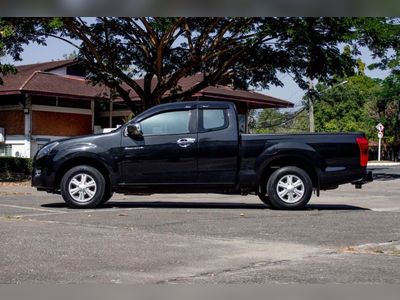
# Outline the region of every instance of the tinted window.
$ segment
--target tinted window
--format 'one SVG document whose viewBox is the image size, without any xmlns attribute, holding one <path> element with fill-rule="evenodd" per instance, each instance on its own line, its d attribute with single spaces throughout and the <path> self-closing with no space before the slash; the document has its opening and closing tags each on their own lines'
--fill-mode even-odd
<svg viewBox="0 0 400 300">
<path fill-rule="evenodd" d="M 222 129 L 223 128 L 227 126 L 227 118 L 226 113 L 224 109 L 204 109 L 203 112 L 203 129 L 208 130 Z"/>
<path fill-rule="evenodd" d="M 190 132 L 189 128 L 190 110 L 186 110 L 184 111 L 174 111 L 162 113 L 155 115 L 144 120 L 140 123 L 142 131 L 144 135 L 152 135 L 175 134 L 184 134 Z"/>
</svg>

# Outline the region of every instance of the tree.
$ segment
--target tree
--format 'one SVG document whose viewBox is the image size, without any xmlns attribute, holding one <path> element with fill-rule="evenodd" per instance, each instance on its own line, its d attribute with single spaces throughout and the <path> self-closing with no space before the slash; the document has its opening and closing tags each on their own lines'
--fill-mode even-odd
<svg viewBox="0 0 400 300">
<path fill-rule="evenodd" d="M 317 91 L 320 91 L 318 100 L 315 104 L 315 118 L 317 131 L 332 132 L 360 131 L 365 132 L 370 139 L 374 139 L 376 135 L 374 114 L 376 101 L 381 88 L 379 80 L 375 80 L 364 75 L 357 75 L 340 79 L 348 82 L 344 85 L 330 88 L 321 84 L 317 85 Z"/>
<path fill-rule="evenodd" d="M 129 92 L 134 91 L 142 100 L 141 110 L 159 103 L 176 101 L 189 97 L 207 86 L 229 82 L 240 88 L 256 87 L 267 88 L 272 84 L 283 85 L 277 76 L 278 72 L 291 73 L 301 88 L 307 89 L 306 79 L 310 78 L 329 83 L 335 76 L 344 76 L 351 72 L 356 63 L 352 56 L 343 54 L 339 49 L 340 42 L 353 45 L 352 54 L 358 54 L 358 45 L 370 47 L 375 55 L 385 59 L 389 57 L 387 50 L 397 45 L 396 39 L 399 35 L 399 27 L 394 19 L 384 18 L 180 18 L 113 18 L 101 17 L 96 19 L 68 18 L 32 19 L 38 36 L 55 37 L 75 46 L 79 51 L 79 59 L 84 62 L 89 71 L 89 78 L 95 83 L 103 83 L 119 94 L 133 111 L 137 109 L 131 100 Z M 179 85 L 179 80 L 201 71 L 203 78 L 189 89 L 184 91 Z M 380 38 L 379 31 L 385 32 L 385 38 Z M 11 19 L 17 26 L 21 19 Z M 136 82 L 137 77 L 144 78 L 141 83 Z"/>
<path fill-rule="evenodd" d="M 78 58 L 78 54 L 76 50 L 74 50 L 74 51 L 68 54 L 63 54 L 63 59 L 70 60 L 74 60 Z"/>
<path fill-rule="evenodd" d="M 39 36 L 35 30 L 36 26 L 42 26 L 40 19 L 27 19 L 21 18 L 16 22 L 10 19 L 0 17 L 0 57 L 8 56 L 15 61 L 21 61 L 21 54 L 23 50 L 23 46 L 33 42 L 41 44 L 45 44 L 45 37 L 39 33 Z M 14 65 L 9 63 L 0 63 L 0 84 L 3 83 L 1 76 L 7 74 L 16 72 Z"/>
<path fill-rule="evenodd" d="M 256 133 L 277 133 L 298 132 L 302 132 L 307 131 L 308 125 L 306 112 L 304 108 L 297 111 L 289 112 L 283 112 L 278 109 L 269 108 L 267 109 L 263 109 L 258 116 L 255 128 L 252 130 Z"/>
<path fill-rule="evenodd" d="M 382 83 L 382 87 L 374 106 L 374 115 L 375 123 L 381 122 L 385 126 L 384 135 L 384 142 L 387 146 L 392 148 L 392 158 L 397 160 L 399 154 L 400 142 L 400 74 L 393 73 L 393 74 L 384 79 Z"/>
</svg>

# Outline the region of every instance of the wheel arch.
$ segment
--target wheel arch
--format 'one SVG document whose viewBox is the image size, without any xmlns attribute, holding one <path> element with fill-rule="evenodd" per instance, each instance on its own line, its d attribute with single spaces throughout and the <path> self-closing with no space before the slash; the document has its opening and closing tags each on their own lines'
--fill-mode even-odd
<svg viewBox="0 0 400 300">
<path fill-rule="evenodd" d="M 98 160 L 92 157 L 84 157 L 80 156 L 78 157 L 74 157 L 67 160 L 61 164 L 56 173 L 55 180 L 55 186 L 58 190 L 60 188 L 61 180 L 65 173 L 72 168 L 81 165 L 85 165 L 90 166 L 98 170 L 103 176 L 105 180 L 106 184 L 106 191 L 111 191 L 112 187 L 110 172 L 104 164 Z"/>
<path fill-rule="evenodd" d="M 305 171 L 309 175 L 313 185 L 313 188 L 316 188 L 318 196 L 319 195 L 320 185 L 319 180 L 318 169 L 314 165 L 307 157 L 300 155 L 281 155 L 270 160 L 266 162 L 260 169 L 258 173 L 259 190 L 261 190 L 272 174 L 276 170 L 280 168 L 290 166 L 297 167 Z"/>
</svg>

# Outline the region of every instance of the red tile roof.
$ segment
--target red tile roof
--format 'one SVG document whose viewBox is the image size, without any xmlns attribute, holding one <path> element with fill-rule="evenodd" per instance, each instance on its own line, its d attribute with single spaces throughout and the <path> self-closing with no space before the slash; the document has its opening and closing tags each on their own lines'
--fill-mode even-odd
<svg viewBox="0 0 400 300">
<path fill-rule="evenodd" d="M 17 66 L 17 74 L 10 74 L 3 77 L 4 84 L 0 86 L 0 92 L 5 91 L 15 91 L 20 90 L 26 81 L 32 76 L 34 72 L 41 71 L 49 71 L 58 68 L 73 64 L 75 62 L 72 60 L 64 60 L 60 61 L 56 61 L 41 63 L 25 65 Z"/>
<path fill-rule="evenodd" d="M 66 97 L 81 98 L 87 98 L 91 99 L 96 98 L 109 98 L 109 89 L 103 86 L 97 85 L 95 86 L 91 85 L 89 81 L 83 78 L 75 76 L 66 76 L 40 71 L 34 73 L 24 85 L 21 90 L 27 93 L 41 94 L 46 95 L 54 95 Z"/>
<path fill-rule="evenodd" d="M 97 85 L 93 85 L 87 80 L 81 77 L 55 74 L 48 72 L 54 69 L 77 63 L 72 60 L 57 61 L 37 64 L 17 66 L 18 74 L 8 75 L 3 77 L 4 85 L 0 86 L 0 95 L 14 94 L 19 93 L 26 93 L 57 96 L 69 98 L 86 98 L 90 99 L 101 98 L 109 99 L 109 89 L 103 86 Z M 202 98 L 242 102 L 248 103 L 251 108 L 282 107 L 293 107 L 293 103 L 256 92 L 240 90 L 227 86 L 219 85 L 207 87 L 194 95 L 191 99 Z M 202 74 L 195 74 L 195 75 L 183 78 L 179 80 L 178 85 L 183 92 L 202 80 Z M 130 91 L 131 97 L 133 101 L 140 101 L 138 96 L 130 87 L 125 88 Z M 136 81 L 143 86 L 143 80 L 140 79 Z M 122 101 L 122 99 L 118 99 L 115 101 Z"/>
</svg>

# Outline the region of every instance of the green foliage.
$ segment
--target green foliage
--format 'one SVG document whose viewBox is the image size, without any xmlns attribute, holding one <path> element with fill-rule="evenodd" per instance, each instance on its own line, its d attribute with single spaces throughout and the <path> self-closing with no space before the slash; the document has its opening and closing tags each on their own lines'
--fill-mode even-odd
<svg viewBox="0 0 400 300">
<path fill-rule="evenodd" d="M 353 75 L 357 62 L 354 57 L 359 53 L 359 46 L 367 46 L 380 61 L 375 67 L 386 67 L 395 63 L 398 57 L 400 34 L 400 26 L 396 18 L 300 18 L 296 17 L 280 18 L 197 18 L 193 17 L 165 18 L 145 17 L 141 18 L 111 17 L 102 17 L 90 19 L 78 18 L 0 18 L 1 41 L 0 54 L 7 54 L 18 60 L 22 51 L 22 46 L 31 41 L 44 44 L 47 37 L 51 36 L 75 46 L 79 52 L 78 57 L 89 70 L 89 78 L 95 83 L 105 84 L 119 94 L 133 111 L 137 112 L 137 108 L 130 99 L 129 90 L 135 91 L 142 100 L 142 109 L 164 102 L 176 101 L 189 97 L 208 86 L 230 82 L 237 88 L 267 88 L 271 85 L 283 85 L 277 75 L 281 73 L 290 73 L 301 88 L 307 89 L 307 77 L 329 84 L 337 77 Z M 179 79 L 199 72 L 205 77 L 185 92 L 179 85 Z M 342 54 L 339 45 L 344 44 L 350 45 Z M 138 84 L 135 79 L 139 77 L 143 78 L 143 84 Z M 363 66 L 358 64 L 359 71 L 363 72 Z M 3 73 L 11 71 L 9 66 Z"/>
<path fill-rule="evenodd" d="M 376 135 L 375 127 L 376 123 L 374 116 L 374 104 L 377 100 L 377 95 L 381 88 L 379 81 L 375 80 L 363 75 L 359 75 L 346 78 L 347 82 L 346 84 L 331 88 L 329 88 L 325 85 L 317 85 L 320 97 L 315 102 L 314 106 L 316 131 L 325 132 L 336 132 L 359 131 L 365 132 L 370 139 L 374 139 Z"/>
<path fill-rule="evenodd" d="M 399 147 L 400 145 L 400 74 L 395 73 L 383 80 L 382 84 L 382 88 L 374 105 L 374 119 L 382 123 L 385 127 L 384 134 L 385 132 L 384 140 L 387 144 Z"/>
<path fill-rule="evenodd" d="M 31 174 L 32 168 L 32 160 L 27 158 L 13 157 L 0 157 L 0 179 L 5 180 L 20 179 L 24 179 L 28 178 Z"/>
<path fill-rule="evenodd" d="M 0 57 L 7 55 L 11 57 L 15 61 L 21 61 L 21 54 L 23 50 L 23 46 L 33 42 L 45 45 L 45 37 L 41 31 L 37 31 L 37 26 L 43 23 L 43 19 L 37 18 L 6 18 L 0 17 Z M 3 75 L 16 72 L 15 67 L 11 64 L 6 64 L 0 63 L 0 84 L 3 84 L 1 77 Z"/>
<path fill-rule="evenodd" d="M 74 51 L 68 54 L 63 54 L 63 58 L 69 60 L 73 60 L 78 58 L 78 54 L 75 49 Z"/>
<path fill-rule="evenodd" d="M 343 76 L 353 73 L 356 63 L 352 56 L 356 53 L 358 44 L 372 48 L 376 56 L 386 58 L 387 50 L 397 45 L 393 36 L 397 35 L 397 28 L 391 19 L 387 18 L 192 18 L 115 18 L 100 17 L 90 21 L 80 18 L 40 18 L 6 19 L 15 28 L 19 29 L 31 39 L 32 25 L 37 38 L 52 36 L 76 46 L 79 51 L 79 57 L 90 71 L 90 79 L 96 82 L 100 82 L 114 89 L 134 111 L 133 104 L 130 99 L 128 89 L 134 90 L 142 100 L 142 109 L 163 102 L 176 101 L 192 95 L 207 86 L 231 81 L 238 88 L 258 87 L 267 88 L 271 85 L 282 85 L 277 76 L 278 72 L 291 72 L 297 83 L 303 88 L 307 87 L 305 79 L 309 77 L 328 83 L 336 76 Z M 178 80 L 198 72 L 204 73 L 204 79 L 187 91 L 182 91 Z M 352 50 L 342 54 L 339 49 L 340 42 L 354 46 Z M 139 86 L 134 79 L 138 77 L 144 77 L 144 84 Z M 376 33 L 385 32 L 383 37 Z"/>
</svg>

